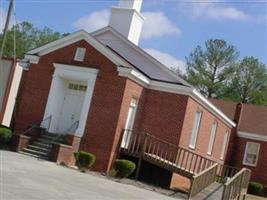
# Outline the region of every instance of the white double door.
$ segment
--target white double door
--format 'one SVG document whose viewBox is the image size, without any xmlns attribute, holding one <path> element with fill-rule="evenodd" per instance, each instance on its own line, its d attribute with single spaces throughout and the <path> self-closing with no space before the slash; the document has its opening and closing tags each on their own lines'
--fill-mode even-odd
<svg viewBox="0 0 267 200">
<path fill-rule="evenodd" d="M 57 132 L 63 134 L 74 131 L 78 128 L 79 120 L 80 120 L 83 103 L 87 86 L 83 84 L 77 83 L 68 83 L 63 100 L 61 109 L 57 128 Z"/>
</svg>

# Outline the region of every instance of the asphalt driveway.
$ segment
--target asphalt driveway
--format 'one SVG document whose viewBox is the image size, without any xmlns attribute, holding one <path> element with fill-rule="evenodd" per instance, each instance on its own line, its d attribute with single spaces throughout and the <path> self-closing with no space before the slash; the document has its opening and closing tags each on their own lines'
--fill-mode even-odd
<svg viewBox="0 0 267 200">
<path fill-rule="evenodd" d="M 8 151 L 0 151 L 0 200 L 172 200 L 174 199 L 157 193 L 132 186 L 111 181 L 104 178 L 78 172 L 78 171 L 59 166 L 54 163 L 45 161 L 41 161 L 31 157 Z"/>
</svg>

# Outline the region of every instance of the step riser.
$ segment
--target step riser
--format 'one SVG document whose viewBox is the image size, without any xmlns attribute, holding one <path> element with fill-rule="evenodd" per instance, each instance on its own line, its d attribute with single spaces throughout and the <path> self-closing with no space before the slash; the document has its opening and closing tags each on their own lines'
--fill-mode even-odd
<svg viewBox="0 0 267 200">
<path fill-rule="evenodd" d="M 54 140 L 63 142 L 64 140 L 64 138 L 55 136 L 43 135 L 42 134 L 41 139 L 52 141 L 54 141 Z"/>
<path fill-rule="evenodd" d="M 21 151 L 20 152 L 20 153 L 34 157 L 48 160 L 50 156 L 52 149 L 53 144 L 58 143 L 58 144 L 63 143 L 64 143 L 64 136 L 45 132 L 46 131 L 42 131 L 43 135 L 42 133 L 41 137 L 33 141 L 25 148 Z"/>
<path fill-rule="evenodd" d="M 36 158 L 42 159 L 45 160 L 49 160 L 49 157 L 45 156 L 43 156 L 37 155 L 39 156 L 32 154 L 22 151 L 19 152 L 19 153 L 29 156 Z"/>
<path fill-rule="evenodd" d="M 49 147 L 50 148 L 41 147 L 37 146 L 29 145 L 27 148 L 32 150 L 41 152 L 46 153 L 50 153 L 51 152 L 51 148 Z"/>
<path fill-rule="evenodd" d="M 34 155 L 40 157 L 38 156 L 48 157 L 49 155 L 49 153 L 45 153 L 31 150 L 26 148 L 25 147 L 22 151 L 26 153 Z"/>
</svg>

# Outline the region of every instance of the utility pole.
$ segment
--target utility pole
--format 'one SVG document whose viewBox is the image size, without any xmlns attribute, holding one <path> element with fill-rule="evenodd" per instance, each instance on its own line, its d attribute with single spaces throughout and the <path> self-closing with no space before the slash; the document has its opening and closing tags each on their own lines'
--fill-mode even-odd
<svg viewBox="0 0 267 200">
<path fill-rule="evenodd" d="M 6 19 L 5 26 L 3 31 L 2 42 L 0 52 L 0 98 L 1 96 L 0 103 L 0 112 L 2 109 L 2 105 L 4 96 L 4 92 L 3 83 L 2 85 L 1 80 L 3 80 L 3 71 L 2 60 L 1 62 L 2 58 L 4 49 L 6 40 L 7 33 L 11 16 L 12 13 L 14 0 L 10 0 L 9 5 L 8 11 Z"/>
</svg>

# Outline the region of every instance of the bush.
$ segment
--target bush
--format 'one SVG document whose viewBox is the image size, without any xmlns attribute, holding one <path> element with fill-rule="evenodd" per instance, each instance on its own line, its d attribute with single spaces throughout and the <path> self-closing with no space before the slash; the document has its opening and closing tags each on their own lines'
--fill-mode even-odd
<svg viewBox="0 0 267 200">
<path fill-rule="evenodd" d="M 79 168 L 80 169 L 90 169 L 88 168 L 92 167 L 96 160 L 96 156 L 93 154 L 83 151 L 77 151 L 79 152 L 75 152 L 74 155 L 76 160 L 76 164 Z"/>
<path fill-rule="evenodd" d="M 248 186 L 248 193 L 258 195 L 256 194 L 260 194 L 263 189 L 263 185 L 259 183 L 255 182 L 250 182 Z"/>
<path fill-rule="evenodd" d="M 9 128 L 5 127 L 1 125 L 0 130 L 0 146 L 4 146 L 8 144 L 12 136 L 12 130 Z"/>
<path fill-rule="evenodd" d="M 116 176 L 120 178 L 124 178 L 127 177 L 133 173 L 136 167 L 135 163 L 131 161 L 127 160 L 123 160 L 117 159 L 115 162 L 113 167 L 116 172 Z"/>
</svg>

